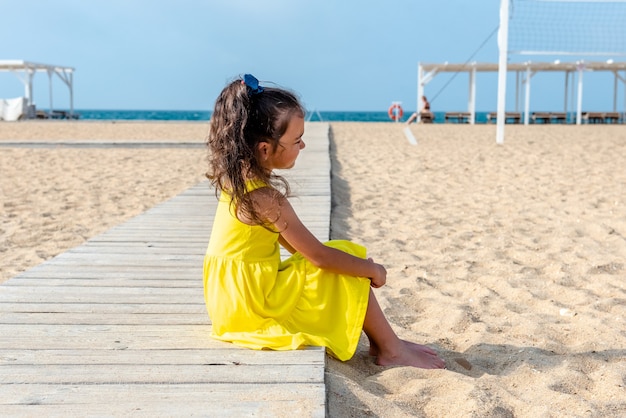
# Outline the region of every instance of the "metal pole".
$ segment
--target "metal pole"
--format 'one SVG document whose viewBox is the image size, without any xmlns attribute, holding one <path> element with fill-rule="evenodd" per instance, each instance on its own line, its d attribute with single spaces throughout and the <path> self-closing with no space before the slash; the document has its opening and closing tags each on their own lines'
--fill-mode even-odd
<svg viewBox="0 0 626 418">
<path fill-rule="evenodd" d="M 583 74 L 584 64 L 579 62 L 578 67 L 578 100 L 577 104 L 576 125 L 580 125 L 582 121 L 581 117 L 582 113 L 582 104 L 583 82 Z"/>
<path fill-rule="evenodd" d="M 50 106 L 49 104 L 50 110 L 49 108 L 50 115 L 52 115 L 53 109 L 53 97 L 52 78 L 52 72 L 49 68 L 47 71 L 47 72 L 49 79 L 49 98 Z"/>
<path fill-rule="evenodd" d="M 570 123 L 574 121 L 574 117 L 573 112 L 574 114 L 575 100 L 575 90 L 574 77 L 574 73 L 570 71 L 567 72 L 569 89 L 568 93 L 568 109 L 572 109 L 572 115 L 568 115 L 568 120 L 569 118 Z"/>
<path fill-rule="evenodd" d="M 520 75 L 519 71 L 516 71 L 516 82 L 515 101 L 515 112 L 519 112 L 519 102 L 520 98 L 519 95 L 520 79 Z"/>
<path fill-rule="evenodd" d="M 26 72 L 27 76 L 27 80 L 25 88 L 25 93 L 27 98 L 28 104 L 28 105 L 32 105 L 34 104 L 33 83 L 34 71 L 30 69 L 27 69 Z"/>
<path fill-rule="evenodd" d="M 422 65 L 418 61 L 418 68 L 417 99 L 416 114 L 417 118 L 416 119 L 416 123 L 421 122 L 421 99 L 424 94 L 424 88 L 423 84 L 424 72 Z"/>
<path fill-rule="evenodd" d="M 614 82 L 613 101 L 613 112 L 617 112 L 617 100 L 618 80 L 617 73 L 618 72 L 614 71 Z"/>
<path fill-rule="evenodd" d="M 70 118 L 74 117 L 73 116 L 74 111 L 73 100 L 73 72 L 70 72 L 69 75 L 69 80 L 70 100 Z"/>
<path fill-rule="evenodd" d="M 525 84 L 526 82 L 525 91 L 525 101 L 524 120 L 524 124 L 527 125 L 529 124 L 529 120 L 530 114 L 529 110 L 530 100 L 530 84 L 532 75 L 531 72 L 530 67 L 527 67 L 526 71 L 526 75 Z"/>
<path fill-rule="evenodd" d="M 500 24 L 498 37 L 499 51 L 498 83 L 497 116 L 496 143 L 501 145 L 504 141 L 505 108 L 506 94 L 506 82 L 507 68 L 508 46 L 508 31 L 509 9 L 509 0 L 501 0 L 500 7 Z"/>
<path fill-rule="evenodd" d="M 564 110 L 566 117 L 566 122 L 567 122 L 569 118 L 568 109 L 568 90 L 569 72 L 566 71 L 565 73 L 564 94 Z"/>
<path fill-rule="evenodd" d="M 475 122 L 475 117 L 476 83 L 476 68 L 474 67 L 469 74 L 469 101 L 468 105 L 470 116 L 470 123 L 472 126 Z"/>
</svg>

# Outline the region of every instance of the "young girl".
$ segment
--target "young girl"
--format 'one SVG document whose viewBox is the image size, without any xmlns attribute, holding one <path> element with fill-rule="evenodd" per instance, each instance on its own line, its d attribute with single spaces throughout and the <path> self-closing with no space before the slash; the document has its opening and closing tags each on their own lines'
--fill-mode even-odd
<svg viewBox="0 0 626 418">
<path fill-rule="evenodd" d="M 247 74 L 225 87 L 217 99 L 211 121 L 208 139 L 210 169 L 207 175 L 216 189 L 221 192 L 204 264 L 204 288 L 206 305 L 212 322 L 212 333 L 215 338 L 255 349 L 291 350 L 304 346 L 325 346 L 329 353 L 340 360 L 349 360 L 355 352 L 362 330 L 367 334 L 370 344 L 369 352 L 379 365 L 408 365 L 425 368 L 443 368 L 444 363 L 431 348 L 399 339 L 388 323 L 370 287 L 379 288 L 386 283 L 386 269 L 366 257 L 364 248 L 348 241 L 333 241 L 323 244 L 302 224 L 288 200 L 289 186 L 284 178 L 274 173 L 274 169 L 285 169 L 293 167 L 300 151 L 306 146 L 303 140 L 305 111 L 294 94 L 279 88 L 262 87 L 253 76 Z M 294 255 L 281 262 L 279 244 Z"/>
</svg>

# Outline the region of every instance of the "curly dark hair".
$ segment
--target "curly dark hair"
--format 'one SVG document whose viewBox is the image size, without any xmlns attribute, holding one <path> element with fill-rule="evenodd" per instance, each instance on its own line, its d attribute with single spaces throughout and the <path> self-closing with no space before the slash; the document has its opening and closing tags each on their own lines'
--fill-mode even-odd
<svg viewBox="0 0 626 418">
<path fill-rule="evenodd" d="M 289 185 L 285 178 L 262 167 L 257 158 L 257 145 L 261 142 L 269 143 L 274 152 L 278 146 L 280 138 L 284 135 L 292 116 L 304 117 L 305 111 L 295 94 L 281 88 L 265 87 L 261 92 L 253 91 L 241 79 L 237 79 L 226 86 L 217 98 L 211 119 L 207 140 L 209 169 L 206 174 L 217 192 L 224 191 L 232 196 L 231 205 L 236 205 L 238 213 L 252 220 L 255 224 L 269 227 L 270 222 L 259 214 L 247 192 L 246 181 L 252 179 L 258 180 L 288 196 L 290 192 Z"/>
</svg>

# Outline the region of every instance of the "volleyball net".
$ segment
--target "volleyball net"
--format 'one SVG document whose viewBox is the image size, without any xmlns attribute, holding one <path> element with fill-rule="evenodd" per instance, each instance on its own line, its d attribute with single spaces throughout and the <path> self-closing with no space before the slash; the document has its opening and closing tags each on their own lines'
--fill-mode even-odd
<svg viewBox="0 0 626 418">
<path fill-rule="evenodd" d="M 626 56 L 626 0 L 511 0 L 509 5 L 508 40 L 508 55 L 544 55 L 567 56 Z"/>
</svg>

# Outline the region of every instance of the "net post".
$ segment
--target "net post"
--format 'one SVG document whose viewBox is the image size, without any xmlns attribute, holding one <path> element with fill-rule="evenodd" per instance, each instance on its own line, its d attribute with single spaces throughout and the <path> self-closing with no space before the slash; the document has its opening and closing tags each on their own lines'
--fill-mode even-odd
<svg viewBox="0 0 626 418">
<path fill-rule="evenodd" d="M 504 140 L 505 108 L 506 94 L 507 55 L 508 57 L 508 31 L 509 9 L 509 0 L 501 0 L 500 9 L 500 24 L 498 36 L 499 54 L 498 79 L 497 112 L 497 117 L 496 144 L 502 144 Z"/>
</svg>

